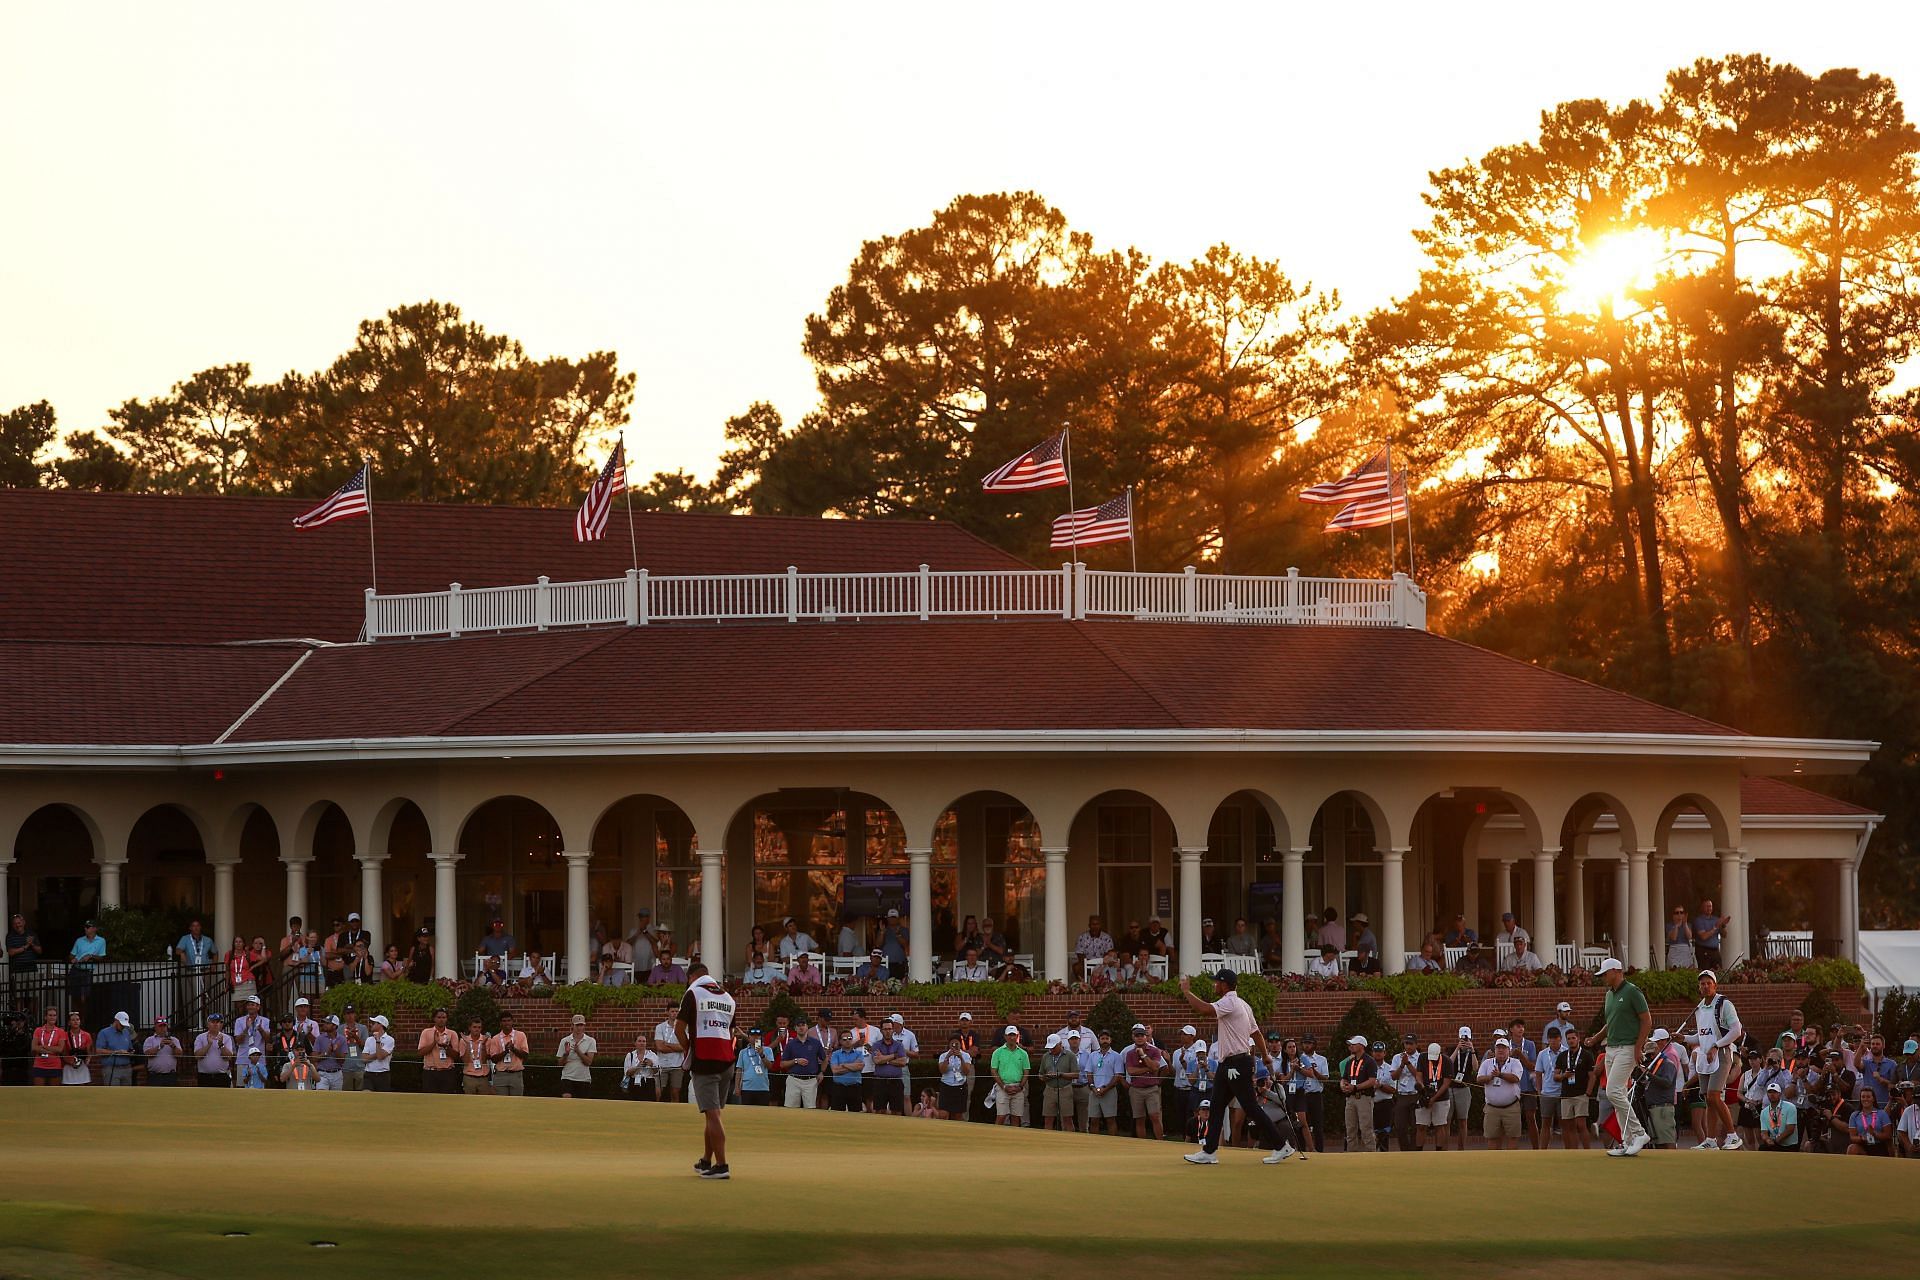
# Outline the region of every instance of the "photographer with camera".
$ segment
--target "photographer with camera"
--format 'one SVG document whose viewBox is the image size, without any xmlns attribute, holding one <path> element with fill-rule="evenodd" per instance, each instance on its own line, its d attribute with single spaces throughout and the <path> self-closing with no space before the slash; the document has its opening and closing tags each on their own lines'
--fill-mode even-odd
<svg viewBox="0 0 1920 1280">
<path fill-rule="evenodd" d="M 1418 1148 L 1424 1151 L 1427 1141 L 1432 1141 L 1434 1151 L 1443 1150 L 1445 1134 L 1450 1126 L 1453 1083 L 1438 1041 L 1430 1042 L 1421 1061 L 1414 1121 Z"/>
<path fill-rule="evenodd" d="M 1342 1063 L 1339 1084 L 1344 1101 L 1344 1150 L 1375 1150 L 1373 1115 L 1375 1096 L 1378 1090 L 1377 1071 L 1368 1050 L 1366 1037 L 1356 1034 L 1348 1040 L 1349 1057 Z"/>
<path fill-rule="evenodd" d="M 1294 1060 L 1288 1104 L 1304 1153 L 1310 1133 L 1314 1153 L 1324 1153 L 1324 1095 L 1329 1076 L 1328 1060 L 1317 1050 L 1317 1037 L 1310 1031 L 1301 1036 L 1299 1052 Z"/>
<path fill-rule="evenodd" d="M 1402 1152 L 1414 1149 L 1415 1141 L 1414 1127 L 1416 1113 L 1420 1106 L 1421 1059 L 1415 1035 L 1407 1032 L 1403 1035 L 1401 1051 L 1394 1056 L 1387 1068 L 1392 1094 L 1391 1121 L 1395 1147 Z"/>
</svg>

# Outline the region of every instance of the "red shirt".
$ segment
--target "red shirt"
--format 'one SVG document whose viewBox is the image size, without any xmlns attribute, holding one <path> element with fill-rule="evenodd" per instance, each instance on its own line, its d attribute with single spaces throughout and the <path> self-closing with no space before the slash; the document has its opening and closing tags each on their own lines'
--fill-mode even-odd
<svg viewBox="0 0 1920 1280">
<path fill-rule="evenodd" d="M 69 1045 L 67 1033 L 63 1028 L 43 1026 L 35 1029 L 33 1040 L 35 1055 L 32 1066 L 37 1069 L 50 1070 L 60 1068 Z"/>
</svg>

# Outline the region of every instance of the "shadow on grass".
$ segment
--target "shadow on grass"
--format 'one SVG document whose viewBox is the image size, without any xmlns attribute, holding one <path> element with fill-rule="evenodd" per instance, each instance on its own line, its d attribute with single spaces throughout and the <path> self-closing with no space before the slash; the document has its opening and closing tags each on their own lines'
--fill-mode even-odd
<svg viewBox="0 0 1920 1280">
<path fill-rule="evenodd" d="M 63 1205 L 0 1202 L 0 1277 L 4 1280 L 151 1280 L 155 1277 L 306 1275 L 324 1269 L 363 1280 L 416 1280 L 437 1274 L 552 1274 L 557 1266 L 586 1275 L 684 1269 L 708 1278 L 776 1272 L 785 1280 L 827 1280 L 873 1266 L 877 1244 L 892 1244 L 884 1268 L 894 1280 L 1053 1270 L 1063 1261 L 1083 1262 L 1092 1248 L 1116 1265 L 1237 1276 L 1287 1275 L 1393 1277 L 1432 1280 L 1510 1270 L 1520 1258 L 1529 1270 L 1551 1263 L 1556 1280 L 1618 1275 L 1621 1265 L 1658 1266 L 1651 1242 L 1630 1234 L 1580 1242 L 1505 1237 L 1478 1245 L 1402 1240 L 1298 1245 L 1285 1238 L 1289 1206 L 1275 1204 L 1272 1243 L 1222 1248 L 1204 1239 L 1173 1239 L 1110 1245 L 1098 1237 L 992 1240 L 956 1234 L 895 1239 L 886 1232 L 883 1205 L 862 1205 L 870 1230 L 835 1222 L 815 1234 L 752 1231 L 750 1223 L 719 1237 L 644 1222 L 645 1206 L 636 1206 L 636 1221 L 589 1229 L 420 1228 L 309 1218 L 114 1213 Z M 1788 1232 L 1765 1232 L 1743 1223 L 1709 1224 L 1686 1244 L 1691 1255 L 1708 1248 L 1719 1277 L 1770 1276 L 1826 1265 L 1843 1246 L 1852 1271 L 1865 1267 L 1902 1274 L 1920 1245 L 1920 1224 L 1866 1228 L 1845 1224 Z M 715 1187 L 716 1195 L 739 1194 L 735 1187 Z M 741 1199 L 743 1216 L 752 1214 L 752 1201 Z"/>
</svg>

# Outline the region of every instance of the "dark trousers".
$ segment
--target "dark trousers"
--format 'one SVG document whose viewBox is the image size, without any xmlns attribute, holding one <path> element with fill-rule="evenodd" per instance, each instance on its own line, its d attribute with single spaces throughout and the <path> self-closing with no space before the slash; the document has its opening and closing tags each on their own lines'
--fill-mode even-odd
<svg viewBox="0 0 1920 1280">
<path fill-rule="evenodd" d="M 1395 1145 L 1399 1151 L 1413 1150 L 1417 1141 L 1414 1123 L 1418 1100 L 1415 1095 L 1396 1095 L 1392 1106 L 1392 1123 Z"/>
<path fill-rule="evenodd" d="M 857 1082 L 844 1084 L 830 1081 L 828 1085 L 829 1108 L 834 1111 L 859 1112 L 864 1110 L 863 1084 Z"/>
<path fill-rule="evenodd" d="M 1254 1086 L 1253 1061 L 1250 1052 L 1225 1057 L 1214 1077 L 1213 1110 L 1222 1114 L 1218 1118 L 1223 1120 L 1228 1099 L 1238 1102 L 1242 1112 L 1252 1123 L 1267 1146 L 1276 1149 L 1287 1144 L 1293 1127 L 1290 1121 L 1285 1122 L 1285 1131 L 1270 1118 L 1259 1104 Z M 1224 1124 L 1216 1123 L 1208 1128 L 1205 1150 L 1211 1153 L 1217 1150 Z"/>
<path fill-rule="evenodd" d="M 365 1076 L 365 1087 L 367 1091 L 380 1092 L 392 1092 L 392 1078 L 390 1070 L 389 1071 L 367 1072 Z"/>
<path fill-rule="evenodd" d="M 232 1084 L 230 1076 L 224 1073 L 202 1071 L 197 1073 L 197 1084 L 201 1087 L 230 1088 Z"/>
<path fill-rule="evenodd" d="M 1324 1092 L 1296 1091 L 1290 1095 L 1289 1108 L 1295 1119 L 1296 1129 L 1305 1140 L 1310 1133 L 1313 1150 L 1317 1153 L 1324 1152 Z"/>
<path fill-rule="evenodd" d="M 434 1094 L 456 1094 L 460 1092 L 460 1085 L 455 1071 L 451 1069 L 422 1069 L 423 1092 Z"/>
<path fill-rule="evenodd" d="M 147 1085 L 158 1087 L 169 1087 L 176 1086 L 177 1082 L 176 1072 L 157 1072 L 149 1070 L 147 1074 Z"/>
<path fill-rule="evenodd" d="M 1182 1134 L 1189 1140 L 1200 1141 L 1198 1131 L 1199 1103 L 1208 1096 L 1205 1090 L 1190 1087 L 1173 1091 L 1174 1104 L 1177 1110 L 1177 1126 L 1174 1131 Z"/>
</svg>

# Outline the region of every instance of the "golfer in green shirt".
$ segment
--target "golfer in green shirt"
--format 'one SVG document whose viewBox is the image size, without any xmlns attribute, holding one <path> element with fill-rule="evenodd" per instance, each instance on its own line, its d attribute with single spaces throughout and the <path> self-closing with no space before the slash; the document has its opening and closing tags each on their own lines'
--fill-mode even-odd
<svg viewBox="0 0 1920 1280">
<path fill-rule="evenodd" d="M 995 1078 L 999 1095 L 997 1101 L 997 1124 L 1019 1126 L 1021 1113 L 1026 1107 L 1025 1082 L 1032 1069 L 1032 1061 L 1027 1051 L 1019 1045 L 1020 1033 L 1018 1027 L 1006 1026 L 1004 1043 L 995 1049 L 989 1059 L 990 1068 Z"/>
<path fill-rule="evenodd" d="M 1607 988 L 1603 1012 L 1602 1038 L 1606 1047 L 1606 1091 L 1621 1129 L 1621 1143 L 1608 1150 L 1608 1156 L 1636 1156 L 1651 1141 L 1633 1108 L 1630 1093 L 1634 1074 L 1642 1059 L 1651 1029 L 1650 1009 L 1643 993 L 1625 978 L 1624 966 L 1617 958 L 1602 960 L 1598 973 Z"/>
</svg>

